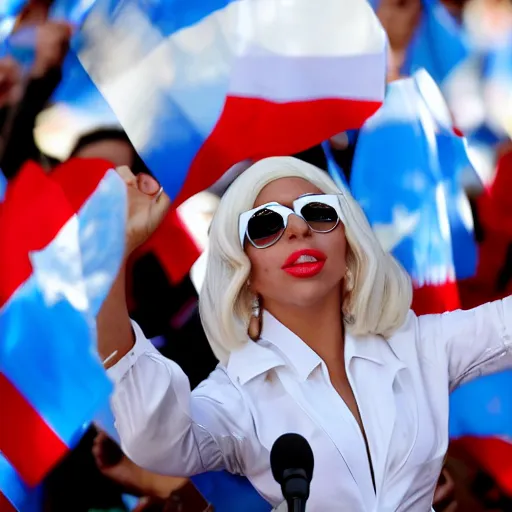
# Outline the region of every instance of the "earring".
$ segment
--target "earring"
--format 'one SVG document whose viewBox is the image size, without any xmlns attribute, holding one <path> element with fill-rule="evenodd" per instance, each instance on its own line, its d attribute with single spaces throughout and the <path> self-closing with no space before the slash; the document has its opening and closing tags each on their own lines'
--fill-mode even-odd
<svg viewBox="0 0 512 512">
<path fill-rule="evenodd" d="M 350 291 L 353 289 L 354 285 L 353 279 L 353 275 L 350 269 L 347 266 L 345 274 L 345 291 Z"/>
<path fill-rule="evenodd" d="M 248 331 L 248 335 L 250 339 L 254 341 L 258 341 L 260 337 L 262 324 L 262 319 L 259 296 L 255 296 L 252 302 L 252 310 L 251 317 L 249 322 Z"/>
<path fill-rule="evenodd" d="M 352 291 L 354 284 L 354 279 L 351 270 L 347 267 L 346 269 L 344 283 L 344 289 L 345 293 Z M 355 318 L 353 314 L 343 312 L 343 319 L 346 325 L 353 325 L 355 322 Z"/>
<path fill-rule="evenodd" d="M 347 314 L 343 316 L 343 318 L 344 322 L 348 325 L 352 325 L 355 323 L 355 319 L 354 315 L 350 314 Z"/>
</svg>

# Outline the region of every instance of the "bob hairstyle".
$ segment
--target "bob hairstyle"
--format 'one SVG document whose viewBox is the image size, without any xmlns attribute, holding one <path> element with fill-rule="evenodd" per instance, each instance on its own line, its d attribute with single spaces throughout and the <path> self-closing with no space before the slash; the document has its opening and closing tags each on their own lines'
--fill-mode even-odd
<svg viewBox="0 0 512 512">
<path fill-rule="evenodd" d="M 408 275 L 394 258 L 383 250 L 360 207 L 345 188 L 340 189 L 325 172 L 312 165 L 291 157 L 270 157 L 255 163 L 233 182 L 223 197 L 211 225 L 206 273 L 199 300 L 200 313 L 204 329 L 214 353 L 222 364 L 227 364 L 231 352 L 252 341 L 248 339 L 247 331 L 251 313 L 252 296 L 247 285 L 251 268 L 249 259 L 239 241 L 238 226 L 240 214 L 252 208 L 259 193 L 268 183 L 281 178 L 294 177 L 303 178 L 328 194 L 338 194 L 341 210 L 346 221 L 345 231 L 348 244 L 346 262 L 353 276 L 351 289 L 347 289 L 341 313 L 344 317 L 347 331 L 354 335 L 377 334 L 389 338 L 404 322 L 412 301 L 412 286 Z"/>
</svg>

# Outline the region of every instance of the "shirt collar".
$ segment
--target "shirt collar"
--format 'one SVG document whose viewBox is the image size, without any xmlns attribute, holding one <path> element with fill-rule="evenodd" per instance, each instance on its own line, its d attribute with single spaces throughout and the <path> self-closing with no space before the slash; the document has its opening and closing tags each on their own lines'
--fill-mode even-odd
<svg viewBox="0 0 512 512">
<path fill-rule="evenodd" d="M 261 337 L 259 341 L 255 342 L 249 340 L 244 346 L 231 353 L 227 367 L 228 372 L 237 378 L 242 385 L 259 375 L 279 366 L 291 366 L 295 371 L 299 379 L 304 381 L 321 362 L 320 358 L 311 348 L 267 311 L 263 312 Z"/>
<path fill-rule="evenodd" d="M 229 359 L 227 367 L 228 372 L 242 384 L 279 366 L 292 366 L 300 381 L 305 381 L 317 366 L 322 363 L 321 358 L 303 341 L 267 311 L 263 311 L 261 339 L 257 343 L 250 340 L 242 347 L 232 352 Z M 395 370 L 403 367 L 391 349 L 388 343 L 379 336 L 353 336 L 346 332 L 345 341 L 345 353 L 346 367 L 349 368 L 350 362 L 355 358 L 363 359 L 375 364 L 389 366 Z"/>
</svg>

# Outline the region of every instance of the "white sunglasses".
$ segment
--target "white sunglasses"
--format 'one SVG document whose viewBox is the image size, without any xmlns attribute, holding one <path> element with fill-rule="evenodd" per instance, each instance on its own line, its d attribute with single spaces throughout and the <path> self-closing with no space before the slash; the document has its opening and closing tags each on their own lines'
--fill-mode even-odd
<svg viewBox="0 0 512 512">
<path fill-rule="evenodd" d="M 312 231 L 320 233 L 328 233 L 335 229 L 342 218 L 342 214 L 338 195 L 332 194 L 308 194 L 300 197 L 293 202 L 293 210 L 276 202 L 271 202 L 242 213 L 239 218 L 239 235 L 242 248 L 246 237 L 253 246 L 261 249 L 269 247 L 277 242 L 283 234 L 288 224 L 288 219 L 291 214 L 297 215 L 306 222 Z"/>
</svg>

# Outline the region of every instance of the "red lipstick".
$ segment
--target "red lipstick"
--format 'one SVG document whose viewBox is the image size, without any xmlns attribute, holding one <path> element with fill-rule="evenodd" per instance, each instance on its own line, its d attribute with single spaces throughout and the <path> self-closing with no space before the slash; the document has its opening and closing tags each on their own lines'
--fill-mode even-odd
<svg viewBox="0 0 512 512">
<path fill-rule="evenodd" d="M 323 252 L 312 249 L 303 249 L 305 250 L 300 250 L 293 253 L 289 256 L 282 267 L 283 270 L 294 277 L 301 278 L 309 278 L 314 276 L 321 272 L 326 261 L 327 257 Z"/>
</svg>

